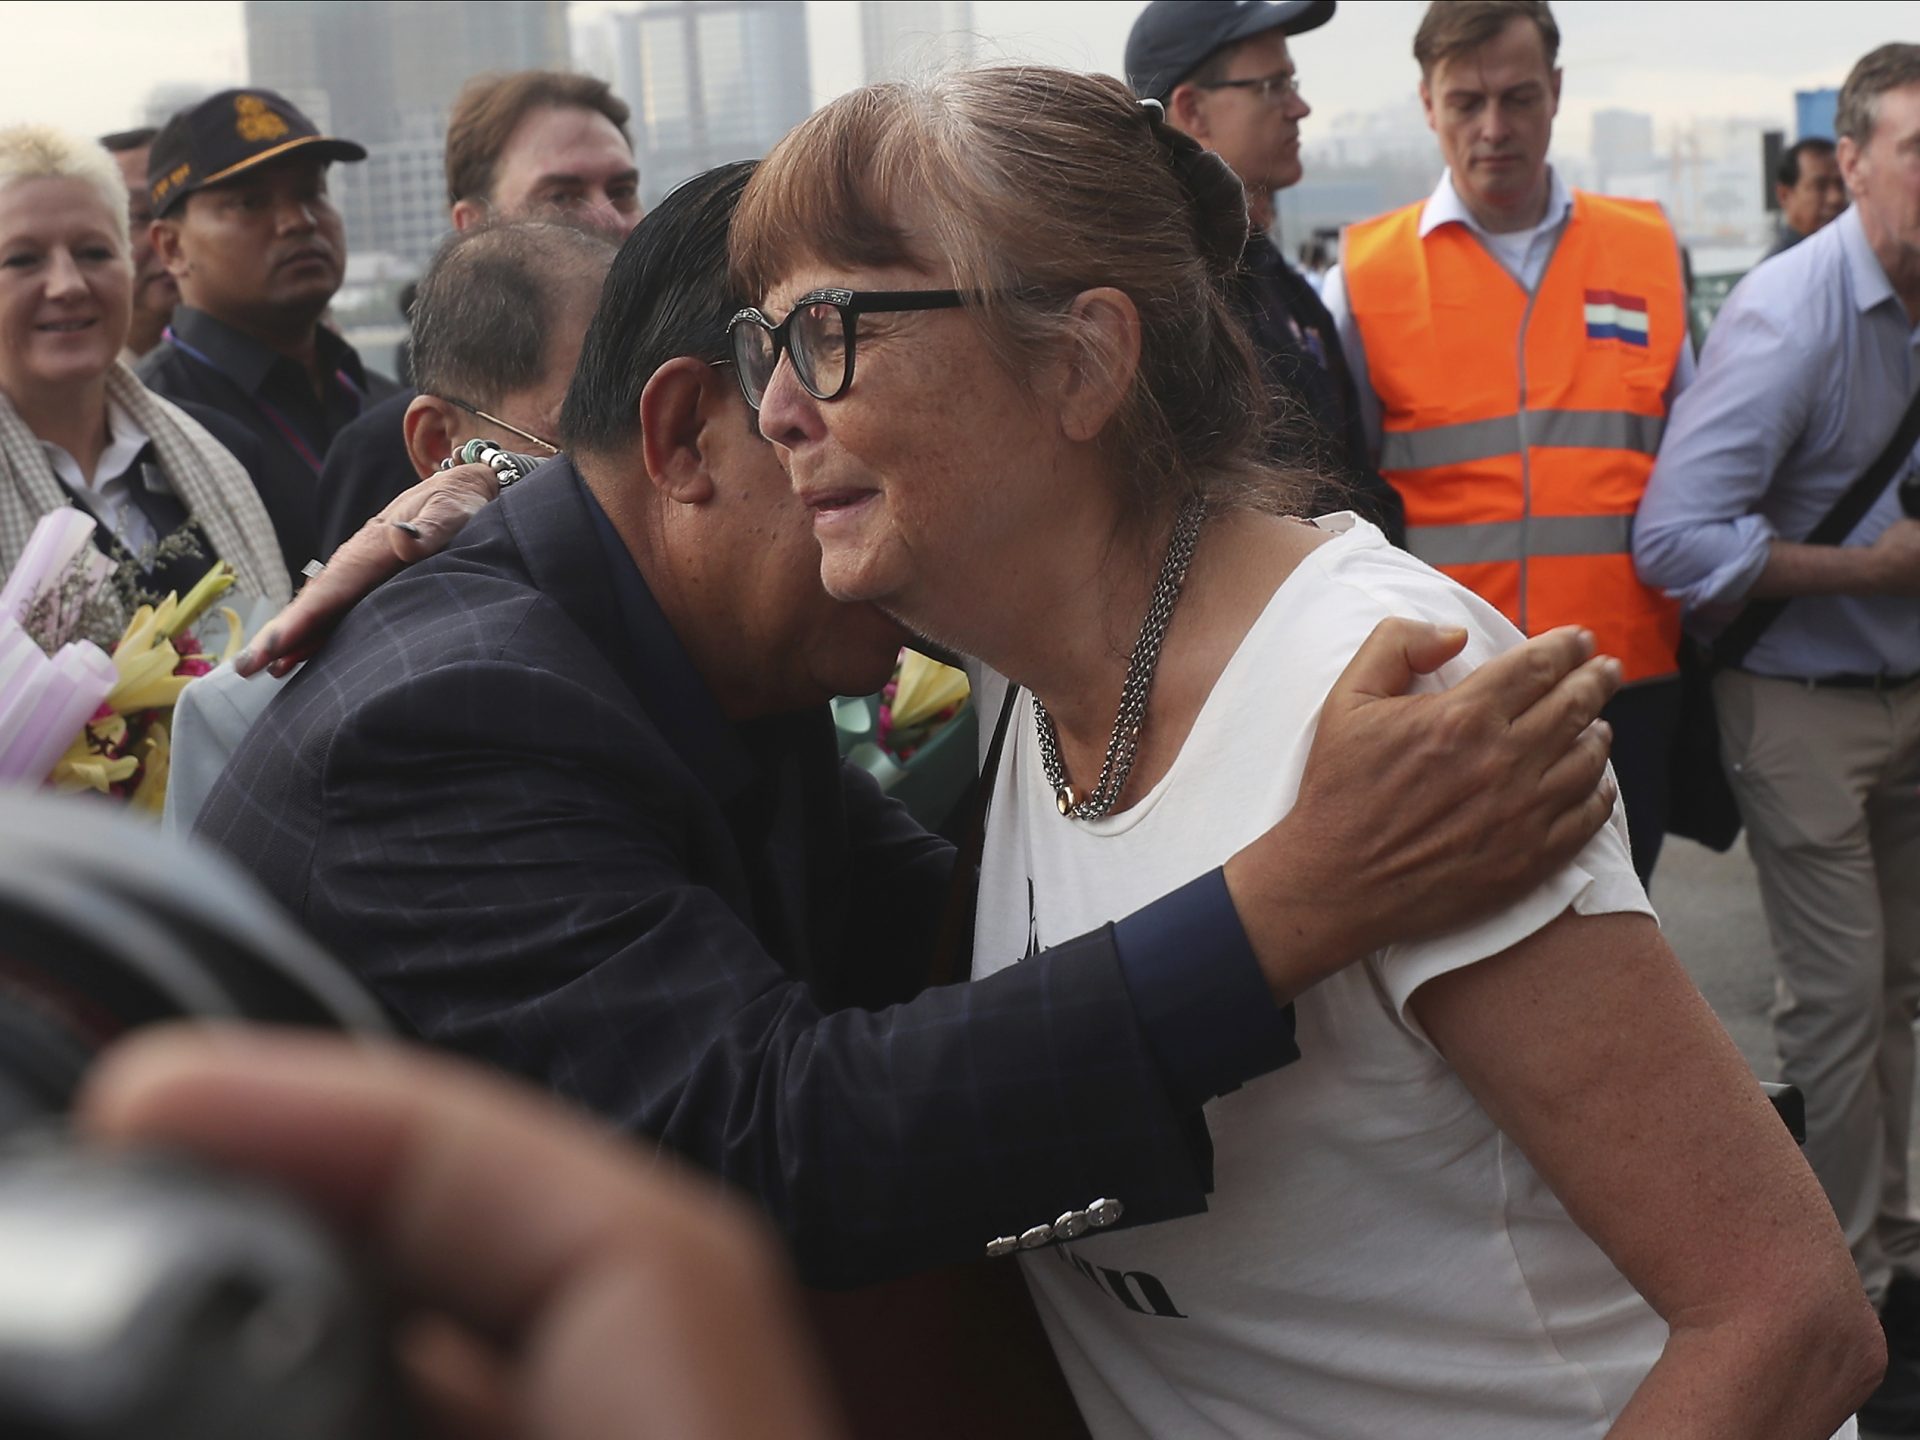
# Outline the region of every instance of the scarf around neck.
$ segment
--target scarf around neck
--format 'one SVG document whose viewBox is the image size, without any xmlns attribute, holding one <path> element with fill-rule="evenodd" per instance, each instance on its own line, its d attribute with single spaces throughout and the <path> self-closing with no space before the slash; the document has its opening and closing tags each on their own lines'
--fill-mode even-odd
<svg viewBox="0 0 1920 1440">
<path fill-rule="evenodd" d="M 234 566 L 237 591 L 283 606 L 291 597 L 289 580 L 273 525 L 249 475 L 231 453 L 183 411 L 147 388 L 124 363 L 116 361 L 106 376 L 106 392 L 149 437 L 169 485 L 213 547 L 214 555 Z M 0 393 L 0 578 L 18 561 L 39 518 L 71 500 L 57 478 L 44 448 L 4 395 Z"/>
</svg>

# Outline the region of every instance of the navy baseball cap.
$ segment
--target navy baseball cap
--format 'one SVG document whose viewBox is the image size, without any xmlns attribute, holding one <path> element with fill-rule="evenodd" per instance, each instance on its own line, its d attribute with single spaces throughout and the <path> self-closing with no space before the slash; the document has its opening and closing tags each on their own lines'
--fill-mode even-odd
<svg viewBox="0 0 1920 1440">
<path fill-rule="evenodd" d="M 1333 15 L 1337 0 L 1152 0 L 1135 20 L 1126 44 L 1124 62 L 1128 82 L 1138 96 L 1164 102 L 1176 86 L 1219 49 L 1246 38 L 1277 29 L 1293 36 L 1325 24 Z"/>
<path fill-rule="evenodd" d="M 276 93 L 265 89 L 226 90 L 174 115 L 154 139 L 149 153 L 148 178 L 153 214 L 163 216 L 193 192 L 289 154 L 301 150 L 327 160 L 362 161 L 368 152 L 355 142 L 323 135 L 304 114 Z"/>
</svg>

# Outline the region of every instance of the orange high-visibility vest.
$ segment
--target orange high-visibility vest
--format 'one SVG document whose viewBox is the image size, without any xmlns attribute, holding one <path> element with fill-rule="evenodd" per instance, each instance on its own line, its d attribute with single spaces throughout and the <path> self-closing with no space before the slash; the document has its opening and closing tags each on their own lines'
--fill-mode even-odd
<svg viewBox="0 0 1920 1440">
<path fill-rule="evenodd" d="M 1420 237 L 1420 203 L 1347 228 L 1341 270 L 1384 422 L 1379 469 L 1404 498 L 1410 551 L 1493 603 L 1529 636 L 1570 622 L 1591 628 L 1602 651 L 1620 658 L 1628 682 L 1674 674 L 1680 608 L 1636 577 L 1630 551 L 1631 522 L 1651 473 L 1666 414 L 1665 394 L 1686 336 L 1686 307 L 1675 237 L 1655 204 L 1574 192 L 1571 211 L 1536 292 L 1530 297 L 1464 224 L 1444 224 Z"/>
</svg>

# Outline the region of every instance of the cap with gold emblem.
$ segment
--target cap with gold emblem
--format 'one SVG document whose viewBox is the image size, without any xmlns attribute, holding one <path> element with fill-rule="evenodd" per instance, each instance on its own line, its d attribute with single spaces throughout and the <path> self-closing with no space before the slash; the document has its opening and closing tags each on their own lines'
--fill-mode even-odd
<svg viewBox="0 0 1920 1440">
<path fill-rule="evenodd" d="M 162 217 L 192 193 L 290 154 L 302 153 L 329 160 L 362 161 L 368 156 L 364 147 L 351 141 L 323 135 L 302 112 L 276 93 L 262 88 L 224 91 L 174 115 L 156 136 L 149 152 L 148 177 L 153 213 Z"/>
</svg>

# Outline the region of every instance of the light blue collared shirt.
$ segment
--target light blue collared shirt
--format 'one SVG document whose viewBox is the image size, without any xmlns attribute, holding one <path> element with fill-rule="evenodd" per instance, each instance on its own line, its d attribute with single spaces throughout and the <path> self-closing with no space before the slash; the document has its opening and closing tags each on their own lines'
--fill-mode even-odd
<svg viewBox="0 0 1920 1440">
<path fill-rule="evenodd" d="M 1525 231 L 1491 233 L 1473 216 L 1453 185 L 1450 169 L 1445 171 L 1422 209 L 1417 229 L 1422 239 L 1445 223 L 1463 224 L 1529 296 L 1537 290 L 1572 209 L 1572 194 L 1555 169 L 1548 168 L 1549 195 L 1542 221 Z M 1335 266 L 1322 278 L 1321 298 L 1336 324 L 1347 364 L 1356 386 L 1360 416 L 1373 461 L 1378 464 L 1382 441 L 1382 407 L 1369 378 L 1366 355 L 1358 323 L 1351 311 L 1341 267 Z M 1695 363 L 1690 340 L 1682 344 L 1665 396 L 1669 405 L 1693 379 Z"/>
<path fill-rule="evenodd" d="M 1690 628 L 1709 635 L 1721 627 L 1764 569 L 1773 538 L 1805 538 L 1879 453 L 1920 382 L 1920 328 L 1911 323 L 1863 232 L 1858 210 L 1851 208 L 1822 230 L 1752 271 L 1733 291 L 1710 331 L 1697 381 L 1674 407 L 1634 531 L 1634 557 L 1641 576 L 1688 606 Z M 1911 674 L 1920 670 L 1920 600 L 1878 596 L 1810 596 L 1793 599 L 1741 663 L 1761 674 L 1800 677 L 1853 673 Z M 1844 543 L 1869 546 L 1899 515 L 1899 473 Z M 1919 450 L 1905 461 L 1908 474 L 1920 465 Z"/>
</svg>

